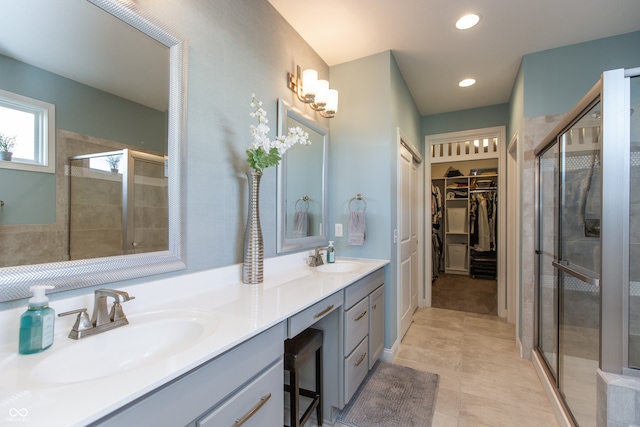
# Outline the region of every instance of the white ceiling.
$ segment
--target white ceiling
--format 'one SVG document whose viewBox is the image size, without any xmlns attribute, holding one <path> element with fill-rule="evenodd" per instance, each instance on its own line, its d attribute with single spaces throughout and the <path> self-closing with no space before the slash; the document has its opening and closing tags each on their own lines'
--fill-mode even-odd
<svg viewBox="0 0 640 427">
<path fill-rule="evenodd" d="M 367 0 L 324 0 L 320 1 L 268 0 L 330 66 L 343 63 L 388 50 L 392 51 L 407 84 L 422 115 L 432 114 L 504 103 L 508 102 L 520 61 L 525 54 L 640 30 L 640 0 Z M 454 25 L 459 16 L 472 12 L 481 15 L 480 23 L 474 28 L 464 31 L 457 30 Z M 468 88 L 459 88 L 456 83 L 467 77 L 475 78 L 478 83 Z"/>
</svg>

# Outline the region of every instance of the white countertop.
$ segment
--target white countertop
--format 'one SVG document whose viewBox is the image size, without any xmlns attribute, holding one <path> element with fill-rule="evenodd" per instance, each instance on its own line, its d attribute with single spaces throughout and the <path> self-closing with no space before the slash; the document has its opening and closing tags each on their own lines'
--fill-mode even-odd
<svg viewBox="0 0 640 427">
<path fill-rule="evenodd" d="M 27 422 L 32 426 L 82 426 L 94 421 L 204 363 L 347 286 L 362 277 L 388 264 L 386 260 L 357 259 L 360 268 L 348 273 L 320 273 L 304 264 L 308 253 L 304 252 L 265 260 L 265 281 L 257 286 L 240 283 L 242 264 L 194 273 L 122 288 L 136 298 L 122 305 L 131 324 L 122 328 L 128 328 L 135 324 L 136 317 L 153 311 L 166 309 L 197 310 L 211 314 L 216 323 L 214 332 L 183 351 L 152 362 L 124 369 L 120 372 L 99 378 L 61 384 L 48 382 L 35 375 L 53 355 L 63 355 L 74 350 L 74 345 L 103 345 L 111 331 L 77 341 L 67 338 L 76 316 L 56 318 L 54 345 L 46 351 L 32 355 L 19 355 L 17 351 L 18 344 L 19 318 L 26 308 L 0 311 L 0 425 Z M 91 314 L 93 307 L 93 292 L 84 295 L 51 301 L 50 306 L 58 313 L 86 307 Z M 71 379 L 74 366 L 64 367 Z"/>
</svg>

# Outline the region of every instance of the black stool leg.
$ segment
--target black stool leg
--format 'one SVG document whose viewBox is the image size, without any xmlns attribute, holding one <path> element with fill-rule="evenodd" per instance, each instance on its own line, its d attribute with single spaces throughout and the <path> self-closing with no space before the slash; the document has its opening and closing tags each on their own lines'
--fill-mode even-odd
<svg viewBox="0 0 640 427">
<path fill-rule="evenodd" d="M 316 409 L 317 421 L 318 426 L 322 426 L 323 422 L 323 401 L 322 384 L 323 372 L 322 368 L 323 364 L 322 355 L 322 346 L 316 352 L 316 392 L 319 396 L 319 400 L 318 405 Z"/>
<path fill-rule="evenodd" d="M 290 371 L 290 392 L 289 390 L 290 398 L 290 427 L 299 427 L 299 418 L 298 420 L 299 412 L 299 378 L 295 370 Z"/>
</svg>

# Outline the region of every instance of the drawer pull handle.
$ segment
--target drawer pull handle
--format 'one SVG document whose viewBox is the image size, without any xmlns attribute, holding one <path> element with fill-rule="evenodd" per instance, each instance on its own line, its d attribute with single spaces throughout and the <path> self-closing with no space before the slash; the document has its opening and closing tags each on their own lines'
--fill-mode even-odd
<svg viewBox="0 0 640 427">
<path fill-rule="evenodd" d="M 367 355 L 367 354 L 365 351 L 360 357 L 356 363 L 355 362 L 355 367 L 357 367 L 363 362 Z"/>
<path fill-rule="evenodd" d="M 358 321 L 360 320 L 367 314 L 367 310 L 366 310 L 363 312 L 354 319 L 354 321 Z"/>
<path fill-rule="evenodd" d="M 334 305 L 332 304 L 322 311 L 314 315 L 314 319 L 321 317 L 330 311 L 334 308 Z"/>
<path fill-rule="evenodd" d="M 248 412 L 241 418 L 237 420 L 231 427 L 239 427 L 245 423 L 263 407 L 271 397 L 271 393 L 261 397 L 260 401 Z"/>
</svg>

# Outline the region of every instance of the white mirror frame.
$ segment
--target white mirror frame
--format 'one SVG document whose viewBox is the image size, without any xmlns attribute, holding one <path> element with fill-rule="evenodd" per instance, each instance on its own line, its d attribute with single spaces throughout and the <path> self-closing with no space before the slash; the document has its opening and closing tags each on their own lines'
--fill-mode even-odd
<svg viewBox="0 0 640 427">
<path fill-rule="evenodd" d="M 287 237 L 286 233 L 287 229 L 286 201 L 287 187 L 287 167 L 285 158 L 277 168 L 277 254 L 298 251 L 328 245 L 328 212 L 326 192 L 327 186 L 327 167 L 329 136 L 329 130 L 312 118 L 306 115 L 283 100 L 278 99 L 278 135 L 285 135 L 287 131 L 287 118 L 292 118 L 323 136 L 322 166 L 322 181 L 321 185 L 322 193 L 321 201 L 322 205 L 322 235 L 296 238 Z"/>
<path fill-rule="evenodd" d="M 145 12 L 131 1 L 117 0 L 86 0 L 166 46 L 170 49 L 170 60 L 168 128 L 168 152 L 169 232 L 169 250 L 156 252 L 90 259 L 0 268 L 0 302 L 15 300 L 31 296 L 30 287 L 34 285 L 55 285 L 53 293 L 170 272 L 187 268 L 184 259 L 185 211 L 183 165 L 185 156 L 186 108 L 187 43 L 185 39 Z"/>
</svg>

